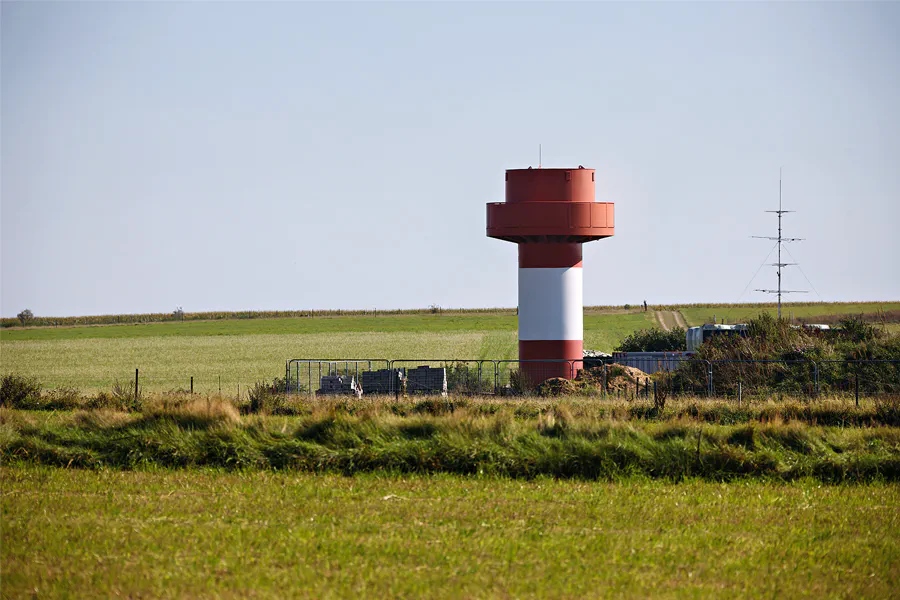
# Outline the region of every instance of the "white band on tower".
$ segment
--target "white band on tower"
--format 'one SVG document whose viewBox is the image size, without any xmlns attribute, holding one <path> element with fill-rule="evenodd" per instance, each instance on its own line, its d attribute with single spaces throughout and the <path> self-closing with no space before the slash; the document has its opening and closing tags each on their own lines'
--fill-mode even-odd
<svg viewBox="0 0 900 600">
<path fill-rule="evenodd" d="M 565 268 L 520 268 L 518 278 L 519 306 L 518 316 L 519 340 L 583 340 L 583 270 L 580 266 Z"/>
</svg>

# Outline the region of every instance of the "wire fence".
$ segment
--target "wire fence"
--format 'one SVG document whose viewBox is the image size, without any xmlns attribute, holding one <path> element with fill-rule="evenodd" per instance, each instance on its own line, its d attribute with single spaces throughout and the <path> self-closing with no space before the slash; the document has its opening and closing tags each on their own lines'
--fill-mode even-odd
<svg viewBox="0 0 900 600">
<path fill-rule="evenodd" d="M 577 374 L 576 361 L 554 360 L 517 361 L 513 360 L 414 359 L 293 359 L 286 361 L 284 391 L 290 394 L 329 395 L 337 394 L 360 395 L 372 394 L 452 395 L 521 395 L 535 393 L 540 383 L 552 377 L 572 378 Z"/>
<path fill-rule="evenodd" d="M 858 397 L 900 394 L 900 360 L 704 360 L 689 356 L 667 356 L 654 365 L 643 365 L 651 374 L 613 362 L 593 367 L 587 372 L 581 369 L 581 361 L 552 360 L 368 359 L 292 359 L 286 362 L 284 392 L 294 394 L 325 395 L 407 394 L 412 395 L 526 395 L 537 393 L 542 382 L 552 378 L 579 379 L 590 384 L 592 390 L 605 395 L 630 397 L 651 396 L 663 391 L 667 396 L 702 396 L 739 399 L 780 395 L 817 397 L 821 395 L 850 395 Z"/>
</svg>

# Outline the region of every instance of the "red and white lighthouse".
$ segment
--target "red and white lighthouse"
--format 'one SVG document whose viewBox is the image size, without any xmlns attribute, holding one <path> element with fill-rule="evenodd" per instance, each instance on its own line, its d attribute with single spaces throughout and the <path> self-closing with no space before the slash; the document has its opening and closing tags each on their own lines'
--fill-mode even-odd
<svg viewBox="0 0 900 600">
<path fill-rule="evenodd" d="M 579 167 L 574 169 L 507 169 L 505 203 L 487 203 L 487 236 L 518 243 L 518 323 L 519 359 L 523 361 L 539 361 L 521 364 L 533 384 L 550 377 L 572 377 L 583 365 L 583 289 L 582 244 L 614 235 L 614 204 L 595 202 L 595 170 Z"/>
</svg>

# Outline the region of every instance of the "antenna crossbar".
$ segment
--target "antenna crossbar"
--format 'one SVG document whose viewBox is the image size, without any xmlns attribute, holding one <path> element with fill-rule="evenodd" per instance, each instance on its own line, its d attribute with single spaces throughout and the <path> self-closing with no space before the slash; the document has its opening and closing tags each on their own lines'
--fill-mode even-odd
<svg viewBox="0 0 900 600">
<path fill-rule="evenodd" d="M 772 240 L 777 241 L 784 243 L 796 241 L 804 241 L 806 238 L 789 238 L 766 236 L 750 236 L 751 238 Z"/>
<path fill-rule="evenodd" d="M 769 265 L 777 267 L 777 289 L 756 289 L 755 291 L 771 294 L 776 294 L 778 302 L 778 317 L 780 320 L 782 313 L 782 295 L 792 293 L 808 293 L 803 290 L 786 290 L 782 288 L 782 268 L 786 266 L 795 265 L 798 263 L 788 263 L 782 262 L 781 257 L 782 245 L 790 242 L 803 241 L 803 238 L 786 238 L 782 236 L 782 215 L 794 212 L 796 212 L 782 209 L 782 186 L 781 169 L 779 175 L 779 206 L 778 210 L 767 210 L 766 213 L 772 213 L 777 214 L 778 220 L 778 234 L 776 237 L 768 236 L 751 236 L 752 238 L 776 241 L 776 246 L 778 250 L 777 261 Z"/>
</svg>

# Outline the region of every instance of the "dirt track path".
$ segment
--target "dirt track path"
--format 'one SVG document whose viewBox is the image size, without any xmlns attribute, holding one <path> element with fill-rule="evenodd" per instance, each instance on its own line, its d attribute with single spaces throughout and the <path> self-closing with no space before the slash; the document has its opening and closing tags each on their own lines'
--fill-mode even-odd
<svg viewBox="0 0 900 600">
<path fill-rule="evenodd" d="M 664 315 L 664 311 L 655 311 L 655 317 L 661 328 L 665 331 L 670 331 L 670 327 Z"/>
<path fill-rule="evenodd" d="M 686 323 L 683 317 L 679 311 L 655 311 L 655 317 L 661 328 L 665 331 L 669 331 L 675 327 L 681 327 L 687 329 Z"/>
</svg>

